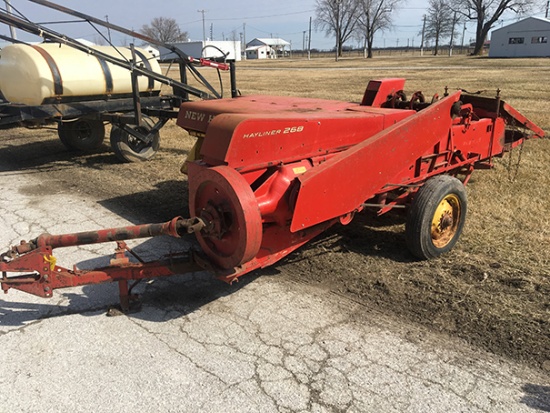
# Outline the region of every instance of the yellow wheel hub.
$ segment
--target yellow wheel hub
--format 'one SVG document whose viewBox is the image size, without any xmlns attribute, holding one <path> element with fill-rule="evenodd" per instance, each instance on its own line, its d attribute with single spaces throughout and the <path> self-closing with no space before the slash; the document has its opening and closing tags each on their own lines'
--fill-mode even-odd
<svg viewBox="0 0 550 413">
<path fill-rule="evenodd" d="M 457 196 L 453 194 L 446 195 L 436 209 L 432 220 L 431 231 L 431 237 L 434 245 L 438 248 L 443 248 L 452 240 L 456 233 L 460 219 L 460 202 Z"/>
</svg>

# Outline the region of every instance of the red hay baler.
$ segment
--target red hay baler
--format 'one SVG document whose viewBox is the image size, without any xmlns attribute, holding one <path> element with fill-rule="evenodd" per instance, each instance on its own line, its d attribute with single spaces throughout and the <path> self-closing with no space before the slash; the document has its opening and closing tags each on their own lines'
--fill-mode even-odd
<svg viewBox="0 0 550 413">
<path fill-rule="evenodd" d="M 329 100 L 266 96 L 246 96 L 227 99 L 185 102 L 181 106 L 177 124 L 198 138 L 197 159 L 187 161 L 190 219 L 178 217 L 169 222 L 54 236 L 46 234 L 12 247 L 3 255 L 0 264 L 2 290 L 14 288 L 48 298 L 56 288 L 113 281 L 119 281 L 122 308 L 127 311 L 132 297 L 128 289 L 128 281 L 206 269 L 228 283 L 246 273 L 271 265 L 335 224 L 349 224 L 357 212 L 374 207 L 381 215 L 395 208 L 407 209 L 405 236 L 411 252 L 420 259 L 435 258 L 451 249 L 458 240 L 465 221 L 467 202 L 464 187 L 475 168 L 491 168 L 493 157 L 500 156 L 532 137 L 543 137 L 544 132 L 497 96 L 490 98 L 458 91 L 428 100 L 418 91 L 408 99 L 403 91 L 405 80 L 396 78 L 370 81 L 360 104 Z M 180 236 L 195 232 L 201 251 L 187 251 L 153 262 L 132 262 L 126 255 L 128 249 L 123 240 L 161 235 Z M 117 241 L 116 255 L 108 267 L 91 270 L 66 269 L 57 265 L 51 252 L 54 248 L 102 242 Z"/>
</svg>

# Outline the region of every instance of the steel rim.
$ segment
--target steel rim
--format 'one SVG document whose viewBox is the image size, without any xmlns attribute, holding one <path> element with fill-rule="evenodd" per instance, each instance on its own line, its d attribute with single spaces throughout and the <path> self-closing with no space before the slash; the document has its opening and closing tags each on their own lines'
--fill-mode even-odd
<svg viewBox="0 0 550 413">
<path fill-rule="evenodd" d="M 457 195 L 453 194 L 449 194 L 443 198 L 437 207 L 433 216 L 431 227 L 431 238 L 435 247 L 439 248 L 443 248 L 450 243 L 457 233 L 460 221 L 461 208 L 460 201 Z"/>
<path fill-rule="evenodd" d="M 92 129 L 91 125 L 87 122 L 83 121 L 79 121 L 75 126 L 75 137 L 80 140 L 83 141 L 89 140 L 92 136 Z"/>
</svg>

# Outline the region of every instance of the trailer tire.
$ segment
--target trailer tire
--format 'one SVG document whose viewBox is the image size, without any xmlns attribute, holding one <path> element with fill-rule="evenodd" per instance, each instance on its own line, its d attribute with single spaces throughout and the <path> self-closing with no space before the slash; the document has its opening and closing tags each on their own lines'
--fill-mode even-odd
<svg viewBox="0 0 550 413">
<path fill-rule="evenodd" d="M 73 121 L 61 122 L 58 125 L 58 135 L 60 140 L 68 149 L 88 152 L 93 151 L 101 147 L 105 137 L 105 127 L 103 121 L 96 119 L 78 119 Z"/>
<path fill-rule="evenodd" d="M 418 191 L 409 210 L 406 223 L 405 236 L 408 248 L 417 257 L 421 259 L 428 259 L 435 258 L 451 250 L 458 240 L 463 229 L 467 210 L 467 198 L 465 188 L 461 181 L 454 177 L 447 175 L 441 175 L 429 179 Z"/>
<path fill-rule="evenodd" d="M 120 127 L 113 125 L 111 130 L 110 139 L 112 150 L 119 159 L 124 162 L 139 162 L 151 159 L 156 153 L 160 146 L 160 136 L 159 131 L 155 134 L 152 141 L 148 144 L 146 144 L 133 136 Z M 143 133 L 148 133 L 154 126 L 155 122 L 148 116 L 142 115 L 145 126 L 141 127 L 134 125 L 127 125 L 130 127 Z"/>
</svg>

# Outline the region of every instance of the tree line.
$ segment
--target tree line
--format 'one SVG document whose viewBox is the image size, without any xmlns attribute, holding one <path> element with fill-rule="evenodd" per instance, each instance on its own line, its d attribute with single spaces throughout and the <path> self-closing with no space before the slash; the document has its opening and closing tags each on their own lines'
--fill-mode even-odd
<svg viewBox="0 0 550 413">
<path fill-rule="evenodd" d="M 476 26 L 476 35 L 473 55 L 482 54 L 483 46 L 490 30 L 498 21 L 504 12 L 526 13 L 534 8 L 541 0 L 429 0 L 421 32 L 422 42 L 431 40 L 435 43 L 434 51 L 436 55 L 441 41 L 450 37 L 452 43 L 458 23 L 474 22 Z M 344 43 L 351 38 L 359 38 L 363 40 L 368 59 L 373 57 L 373 43 L 375 34 L 392 28 L 395 11 L 407 3 L 403 0 L 316 0 L 316 26 L 325 32 L 327 36 L 335 36 L 336 58 L 341 57 Z"/>
<path fill-rule="evenodd" d="M 476 29 L 475 45 L 472 54 L 477 55 L 481 54 L 489 32 L 498 21 L 504 12 L 509 11 L 522 14 L 530 11 L 544 0 L 429 0 L 421 31 L 417 34 L 423 37 L 421 42 L 434 41 L 434 54 L 437 54 L 441 41 L 450 38 L 451 45 L 459 23 L 474 22 Z M 327 36 L 334 36 L 336 57 L 341 57 L 344 45 L 351 38 L 362 39 L 367 58 L 373 58 L 373 50 L 374 34 L 392 29 L 396 10 L 406 5 L 406 0 L 316 0 L 316 16 L 315 23 L 318 28 L 324 31 Z M 173 18 L 158 17 L 152 19 L 151 23 L 142 26 L 140 32 L 163 43 L 188 41 L 188 33 L 181 30 Z"/>
</svg>

